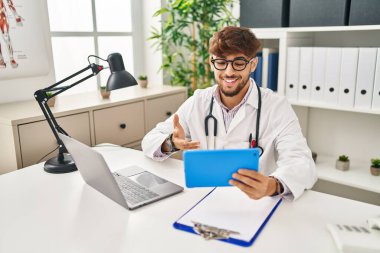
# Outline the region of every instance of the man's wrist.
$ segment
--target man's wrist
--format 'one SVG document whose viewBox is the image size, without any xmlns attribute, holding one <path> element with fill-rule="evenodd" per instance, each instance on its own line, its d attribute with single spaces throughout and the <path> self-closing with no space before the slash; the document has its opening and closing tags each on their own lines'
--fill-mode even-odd
<svg viewBox="0 0 380 253">
<path fill-rule="evenodd" d="M 274 178 L 272 177 L 270 177 L 269 187 L 267 195 L 270 196 L 271 196 L 277 193 L 277 184 Z"/>
<path fill-rule="evenodd" d="M 272 176 L 269 177 L 274 180 L 271 181 L 274 182 L 274 187 L 273 186 L 271 193 L 270 191 L 269 196 L 275 196 L 280 195 L 284 192 L 284 188 L 281 182 L 276 178 Z M 274 188 L 274 192 L 273 189 L 273 187 Z"/>
<path fill-rule="evenodd" d="M 170 134 L 169 136 L 169 140 L 171 148 L 171 152 L 175 152 L 181 150 L 177 148 L 176 149 L 175 143 L 173 141 L 173 134 Z"/>
<path fill-rule="evenodd" d="M 166 153 L 172 153 L 177 151 L 180 150 L 176 148 L 174 143 L 172 139 L 173 134 L 170 134 L 165 140 L 161 147 L 162 151 Z"/>
<path fill-rule="evenodd" d="M 168 145 L 167 146 L 167 142 L 166 139 L 165 139 L 161 146 L 161 151 L 164 153 L 169 153 L 170 151 L 170 149 Z"/>
</svg>

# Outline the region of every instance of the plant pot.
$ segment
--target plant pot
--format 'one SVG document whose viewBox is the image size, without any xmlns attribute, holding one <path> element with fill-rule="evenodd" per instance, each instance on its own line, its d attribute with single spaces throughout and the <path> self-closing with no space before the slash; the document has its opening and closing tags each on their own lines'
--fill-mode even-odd
<svg viewBox="0 0 380 253">
<path fill-rule="evenodd" d="M 378 168 L 371 166 L 370 169 L 371 175 L 375 176 L 379 176 L 380 174 L 380 168 Z"/>
<path fill-rule="evenodd" d="M 343 171 L 345 171 L 349 170 L 350 162 L 348 161 L 341 161 L 337 160 L 336 163 L 336 169 Z"/>
<path fill-rule="evenodd" d="M 100 92 L 103 99 L 108 99 L 110 97 L 111 93 L 112 92 L 105 90 L 107 89 L 101 89 Z"/>
<path fill-rule="evenodd" d="M 50 107 L 54 107 L 56 99 L 56 97 L 53 97 L 47 101 L 48 106 Z"/>
<path fill-rule="evenodd" d="M 148 80 L 139 80 L 139 84 L 141 88 L 147 88 L 148 82 Z"/>
</svg>

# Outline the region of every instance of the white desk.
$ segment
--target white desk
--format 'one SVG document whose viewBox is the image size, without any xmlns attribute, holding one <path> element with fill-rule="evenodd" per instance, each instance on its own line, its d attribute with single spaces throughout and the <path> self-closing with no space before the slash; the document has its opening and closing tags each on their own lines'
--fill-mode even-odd
<svg viewBox="0 0 380 253">
<path fill-rule="evenodd" d="M 307 192 L 296 202 L 283 202 L 251 248 L 245 248 L 218 241 L 205 241 L 199 237 L 173 228 L 171 224 L 211 189 L 187 189 L 179 194 L 133 211 L 128 211 L 85 184 L 78 172 L 59 175 L 44 173 L 41 163 L 30 167 L 0 176 L 0 252 L 8 253 L 25 252 L 85 253 L 108 252 L 136 252 L 140 253 L 149 252 L 203 252 L 268 252 L 338 252 L 326 228 L 326 223 L 365 224 L 366 218 L 380 214 L 380 207 L 311 191 Z M 171 181 L 184 185 L 184 175 L 181 161 L 170 159 L 162 163 L 154 162 L 144 157 L 140 151 L 121 148 L 103 147 L 97 149 L 103 153 L 112 170 L 120 169 L 128 165 L 137 164 Z"/>
</svg>

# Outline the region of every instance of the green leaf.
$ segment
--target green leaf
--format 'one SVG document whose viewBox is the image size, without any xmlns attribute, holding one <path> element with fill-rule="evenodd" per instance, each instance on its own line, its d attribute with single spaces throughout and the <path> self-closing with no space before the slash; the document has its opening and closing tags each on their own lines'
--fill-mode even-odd
<svg viewBox="0 0 380 253">
<path fill-rule="evenodd" d="M 166 8 L 162 8 L 160 9 L 153 14 L 153 17 L 156 17 L 163 14 L 164 13 L 171 12 Z"/>
</svg>

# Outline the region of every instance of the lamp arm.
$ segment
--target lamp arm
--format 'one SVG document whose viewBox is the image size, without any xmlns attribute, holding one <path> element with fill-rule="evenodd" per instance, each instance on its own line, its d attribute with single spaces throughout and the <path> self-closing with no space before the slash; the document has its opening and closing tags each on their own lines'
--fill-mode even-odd
<svg viewBox="0 0 380 253">
<path fill-rule="evenodd" d="M 66 148 L 60 139 L 57 133 L 57 131 L 59 132 L 67 135 L 67 133 L 59 126 L 50 109 L 47 103 L 43 103 L 38 101 L 38 103 L 55 137 L 59 146 L 59 154 L 65 153 L 67 152 Z M 61 159 L 62 156 L 58 158 Z"/>
<path fill-rule="evenodd" d="M 54 84 L 43 89 L 44 90 L 50 90 L 55 87 L 62 83 L 63 83 L 80 74 L 91 68 L 99 66 L 100 65 L 93 64 L 89 64 L 88 66 L 65 78 Z M 97 74 L 99 72 L 98 70 Z"/>
<path fill-rule="evenodd" d="M 58 159 L 63 159 L 63 153 L 67 153 L 67 150 L 63 143 L 60 139 L 57 133 L 58 132 L 63 134 L 68 135 L 66 131 L 61 127 L 59 125 L 49 107 L 47 104 L 48 100 L 69 89 L 98 74 L 103 68 L 102 66 L 95 64 L 90 64 L 90 65 L 64 79 L 46 88 L 38 90 L 33 94 L 40 107 L 54 135 L 56 139 L 59 146 L 59 154 Z M 93 73 L 81 79 L 70 85 L 61 87 L 56 87 L 60 84 L 63 83 L 80 74 L 88 70 L 88 69 L 92 69 Z M 46 93 L 50 91 L 58 91 L 49 96 L 48 97 Z"/>
<path fill-rule="evenodd" d="M 99 72 L 103 70 L 104 68 L 103 66 L 92 63 L 86 67 L 81 70 L 58 82 L 50 86 L 40 90 L 38 90 L 46 94 L 46 92 L 53 91 L 59 91 L 49 96 L 50 97 L 46 96 L 44 98 L 40 97 L 39 99 L 46 99 L 46 101 L 55 96 L 71 88 L 93 76 L 96 76 Z M 68 86 L 56 87 L 59 85 L 88 70 L 88 69 L 92 69 L 92 74 L 89 75 Z M 36 96 L 35 96 L 37 101 L 38 101 Z M 44 94 L 39 94 L 42 95 Z"/>
<path fill-rule="evenodd" d="M 92 74 L 85 77 L 70 85 L 66 86 L 59 87 L 50 89 L 51 90 L 43 89 L 43 92 L 56 91 L 58 92 L 53 93 L 51 96 L 47 96 L 47 100 L 48 100 L 56 96 L 73 87 L 96 75 L 97 74 Z"/>
</svg>

